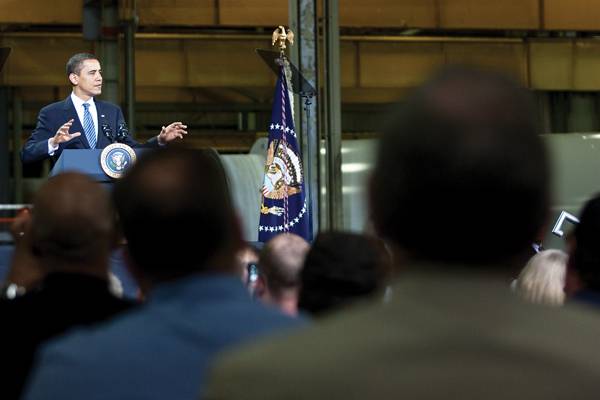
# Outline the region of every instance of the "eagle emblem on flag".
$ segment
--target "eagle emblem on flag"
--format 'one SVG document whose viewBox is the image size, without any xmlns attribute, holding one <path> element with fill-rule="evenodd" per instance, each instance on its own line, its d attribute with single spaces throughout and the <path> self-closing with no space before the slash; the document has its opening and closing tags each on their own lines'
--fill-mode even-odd
<svg viewBox="0 0 600 400">
<path fill-rule="evenodd" d="M 264 182 L 262 189 L 262 193 L 265 198 L 274 199 L 281 199 L 300 193 L 302 190 L 303 177 L 302 168 L 302 163 L 300 157 L 295 153 L 291 147 L 282 145 L 279 140 L 272 140 L 267 151 L 267 158 L 265 166 Z"/>
</svg>

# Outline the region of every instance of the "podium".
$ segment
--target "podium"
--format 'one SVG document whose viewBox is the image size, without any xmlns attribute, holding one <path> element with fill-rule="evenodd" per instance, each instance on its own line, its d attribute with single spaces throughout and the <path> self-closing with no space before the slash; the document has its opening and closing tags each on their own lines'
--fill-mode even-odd
<svg viewBox="0 0 600 400">
<path fill-rule="evenodd" d="M 103 183 L 111 183 L 115 180 L 109 176 L 101 169 L 100 157 L 103 149 L 64 149 L 50 172 L 50 176 L 54 176 L 64 172 L 78 172 L 86 175 L 95 181 Z M 144 149 L 134 149 L 136 156 L 140 156 Z"/>
</svg>

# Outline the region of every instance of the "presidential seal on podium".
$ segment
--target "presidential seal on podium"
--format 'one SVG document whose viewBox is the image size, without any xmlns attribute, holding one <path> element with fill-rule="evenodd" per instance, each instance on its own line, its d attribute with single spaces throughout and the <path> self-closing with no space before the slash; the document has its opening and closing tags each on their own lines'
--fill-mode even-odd
<svg viewBox="0 0 600 400">
<path fill-rule="evenodd" d="M 133 149 L 128 145 L 121 143 L 113 143 L 105 148 L 101 153 L 100 160 L 101 168 L 109 177 L 117 179 L 122 177 L 128 168 L 129 168 L 136 162 L 136 155 Z"/>
</svg>

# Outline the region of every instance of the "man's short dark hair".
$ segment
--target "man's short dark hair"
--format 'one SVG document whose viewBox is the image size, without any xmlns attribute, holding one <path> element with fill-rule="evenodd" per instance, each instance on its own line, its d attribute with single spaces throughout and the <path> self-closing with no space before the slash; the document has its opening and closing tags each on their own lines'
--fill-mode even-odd
<svg viewBox="0 0 600 400">
<path fill-rule="evenodd" d="M 152 279 L 158 281 L 186 275 L 195 272 L 211 270 L 222 266 L 207 265 L 213 256 L 230 247 L 235 252 L 240 243 L 238 224 L 231 201 L 225 173 L 217 153 L 212 150 L 196 150 L 168 148 L 144 154 L 133 168 L 115 184 L 113 195 L 123 232 L 128 242 L 129 252 L 137 267 Z"/>
<path fill-rule="evenodd" d="M 530 246 L 546 218 L 549 198 L 549 169 L 547 155 L 537 129 L 536 114 L 530 94 L 507 78 L 485 71 L 456 67 L 441 71 L 402 104 L 389 125 L 381 144 L 371 189 L 371 205 L 374 223 L 378 231 L 413 257 L 434 261 L 468 264 L 501 262 L 513 259 Z"/>
<path fill-rule="evenodd" d="M 90 53 L 77 53 L 71 57 L 68 61 L 66 65 L 66 74 L 68 78 L 72 72 L 73 74 L 79 75 L 83 66 L 83 62 L 90 59 L 93 60 L 99 60 L 96 56 Z"/>
<path fill-rule="evenodd" d="M 373 238 L 364 235 L 348 232 L 339 232 L 333 231 L 319 233 L 307 254 L 301 274 L 301 289 L 299 301 L 299 307 L 311 314 L 320 314 L 334 310 L 366 296 L 371 295 L 383 287 L 388 271 L 388 262 L 383 244 Z"/>
</svg>

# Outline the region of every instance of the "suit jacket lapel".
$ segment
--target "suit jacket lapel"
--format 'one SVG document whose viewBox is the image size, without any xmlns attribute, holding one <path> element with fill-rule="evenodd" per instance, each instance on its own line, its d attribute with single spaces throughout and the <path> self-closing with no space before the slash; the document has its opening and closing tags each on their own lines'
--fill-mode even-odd
<svg viewBox="0 0 600 400">
<path fill-rule="evenodd" d="M 73 139 L 73 141 L 78 140 L 81 142 L 84 148 L 90 148 L 86 135 L 73 103 L 70 96 L 65 99 L 63 108 L 64 114 L 64 123 L 73 118 L 73 123 L 69 131 L 71 133 L 79 132 L 82 134 L 77 138 Z"/>
<path fill-rule="evenodd" d="M 102 126 L 103 124 L 107 125 L 110 129 L 116 129 L 110 125 L 106 116 L 106 111 L 104 105 L 101 101 L 95 100 L 95 104 L 97 113 L 98 123 L 98 133 L 97 148 L 104 148 L 110 144 L 108 139 L 102 130 Z"/>
</svg>

